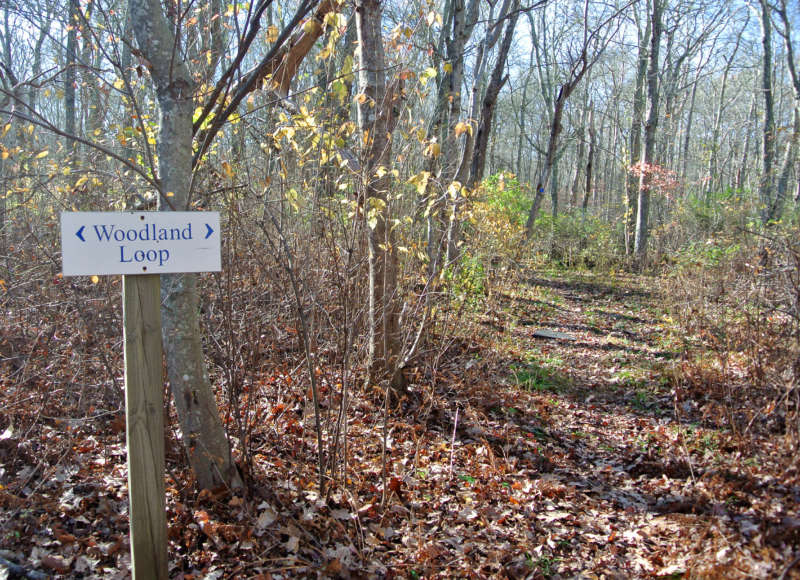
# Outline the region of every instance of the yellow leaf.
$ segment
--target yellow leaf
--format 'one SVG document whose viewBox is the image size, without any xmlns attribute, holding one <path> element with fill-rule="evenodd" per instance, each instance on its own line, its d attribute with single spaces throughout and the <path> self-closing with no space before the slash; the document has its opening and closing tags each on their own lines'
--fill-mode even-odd
<svg viewBox="0 0 800 580">
<path fill-rule="evenodd" d="M 419 78 L 422 83 L 426 83 L 429 79 L 437 77 L 437 70 L 432 67 L 427 67 L 419 76 Z"/>
<path fill-rule="evenodd" d="M 43 150 L 43 151 L 36 155 L 36 159 L 40 159 L 45 157 L 48 156 L 49 152 L 48 150 Z"/>
<path fill-rule="evenodd" d="M 7 150 L 3 150 L 0 154 L 0 158 L 1 158 L 4 160 L 8 158 L 9 157 L 9 153 Z"/>
<path fill-rule="evenodd" d="M 117 79 L 113 84 L 114 88 L 118 90 L 122 90 L 125 86 L 125 84 L 123 79 Z"/>
<path fill-rule="evenodd" d="M 99 281 L 99 277 L 96 275 L 92 275 L 91 278 L 91 280 L 93 284 L 97 284 Z"/>
<path fill-rule="evenodd" d="M 445 63 L 443 68 L 446 73 L 450 73 L 453 71 L 453 67 L 452 63 L 448 63 L 450 62 L 446 63 Z"/>
<path fill-rule="evenodd" d="M 233 178 L 234 176 L 234 172 L 231 166 L 227 161 L 223 161 L 221 165 L 224 172 L 228 178 Z"/>
<path fill-rule="evenodd" d="M 429 144 L 426 148 L 424 154 L 429 157 L 436 158 L 440 155 L 441 151 L 441 145 L 435 142 Z"/>
<path fill-rule="evenodd" d="M 356 97 L 358 104 L 364 104 L 367 100 L 368 99 L 367 95 L 363 93 L 359 93 Z"/>
<path fill-rule="evenodd" d="M 274 43 L 278 39 L 279 33 L 278 28 L 274 25 L 270 25 L 267 30 L 267 36 L 266 38 L 268 43 Z"/>
<path fill-rule="evenodd" d="M 75 186 L 76 188 L 81 186 L 87 182 L 89 178 L 87 175 L 85 175 L 81 177 L 76 181 Z"/>
<path fill-rule="evenodd" d="M 170 191 L 165 194 L 165 197 L 174 197 L 174 192 Z"/>
<path fill-rule="evenodd" d="M 459 136 L 466 132 L 472 135 L 473 131 L 472 127 L 469 123 L 463 122 L 458 122 L 455 127 L 455 132 L 456 136 Z"/>
<path fill-rule="evenodd" d="M 317 21 L 313 19 L 309 19 L 303 24 L 303 28 L 304 32 L 309 33 L 307 34 L 314 35 L 320 29 L 320 25 Z"/>
</svg>

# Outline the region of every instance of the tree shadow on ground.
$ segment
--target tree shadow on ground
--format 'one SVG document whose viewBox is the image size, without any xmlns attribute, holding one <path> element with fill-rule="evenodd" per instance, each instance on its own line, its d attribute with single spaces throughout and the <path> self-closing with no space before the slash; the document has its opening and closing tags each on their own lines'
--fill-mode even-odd
<svg viewBox="0 0 800 580">
<path fill-rule="evenodd" d="M 605 297 L 628 297 L 632 296 L 644 298 L 651 298 L 654 294 L 650 291 L 639 288 L 635 288 L 625 285 L 613 285 L 604 283 L 541 278 L 542 277 L 531 277 L 524 281 L 529 286 L 537 286 L 560 290 L 564 290 L 589 294 L 594 299 Z"/>
</svg>

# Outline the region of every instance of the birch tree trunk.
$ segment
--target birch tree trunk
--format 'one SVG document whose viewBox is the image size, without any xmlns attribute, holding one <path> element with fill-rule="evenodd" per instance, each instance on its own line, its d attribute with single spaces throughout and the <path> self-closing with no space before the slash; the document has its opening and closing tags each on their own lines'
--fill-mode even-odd
<svg viewBox="0 0 800 580">
<path fill-rule="evenodd" d="M 242 482 L 232 456 L 230 446 L 220 419 L 202 351 L 198 298 L 195 274 L 162 275 L 162 335 L 167 364 L 167 374 L 183 434 L 183 442 L 199 488 L 215 489 L 221 486 L 242 487 Z M 158 167 L 160 182 L 159 206 L 163 211 L 167 205 L 186 210 L 192 173 L 192 133 L 193 99 L 196 87 L 186 64 L 181 58 L 180 44 L 174 33 L 174 24 L 167 19 L 158 0 L 130 0 L 131 22 L 139 49 L 148 61 L 160 108 L 160 124 L 157 141 Z"/>
</svg>

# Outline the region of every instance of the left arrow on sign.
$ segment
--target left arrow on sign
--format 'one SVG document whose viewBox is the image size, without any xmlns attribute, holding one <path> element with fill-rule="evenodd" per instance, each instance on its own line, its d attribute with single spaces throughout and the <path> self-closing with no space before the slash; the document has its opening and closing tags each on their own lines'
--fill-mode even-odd
<svg viewBox="0 0 800 580">
<path fill-rule="evenodd" d="M 79 230 L 76 232 L 76 236 L 82 241 L 84 242 L 86 241 L 83 235 L 83 231 L 85 228 L 85 226 L 81 226 Z"/>
</svg>

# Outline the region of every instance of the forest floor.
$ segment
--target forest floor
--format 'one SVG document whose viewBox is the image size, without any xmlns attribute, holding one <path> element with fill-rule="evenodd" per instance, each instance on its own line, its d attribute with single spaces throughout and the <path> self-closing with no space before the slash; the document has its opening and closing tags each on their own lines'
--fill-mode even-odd
<svg viewBox="0 0 800 580">
<path fill-rule="evenodd" d="M 759 409 L 747 429 L 734 433 L 723 415 L 735 412 L 682 385 L 679 370 L 690 342 L 670 316 L 659 278 L 546 272 L 532 274 L 512 286 L 495 288 L 484 306 L 467 315 L 470 332 L 436 353 L 438 365 L 421 365 L 411 373 L 411 395 L 383 419 L 381 393 L 354 394 L 350 410 L 347 477 L 324 497 L 318 496 L 315 439 L 302 388 L 294 388 L 286 371 L 267 373 L 252 383 L 261 410 L 250 440 L 253 453 L 247 494 L 195 492 L 171 431 L 169 435 L 167 500 L 171 578 L 599 578 L 664 577 L 759 578 L 800 577 L 796 559 L 800 549 L 800 488 L 796 458 L 780 435 L 758 428 Z M 83 419 L 67 419 L 84 401 L 59 404 L 46 383 L 19 385 L 2 376 L 0 434 L 0 578 L 9 562 L 62 578 L 125 578 L 129 569 L 124 420 L 92 408 Z M 386 477 L 382 476 L 382 449 L 386 437 Z"/>
</svg>

